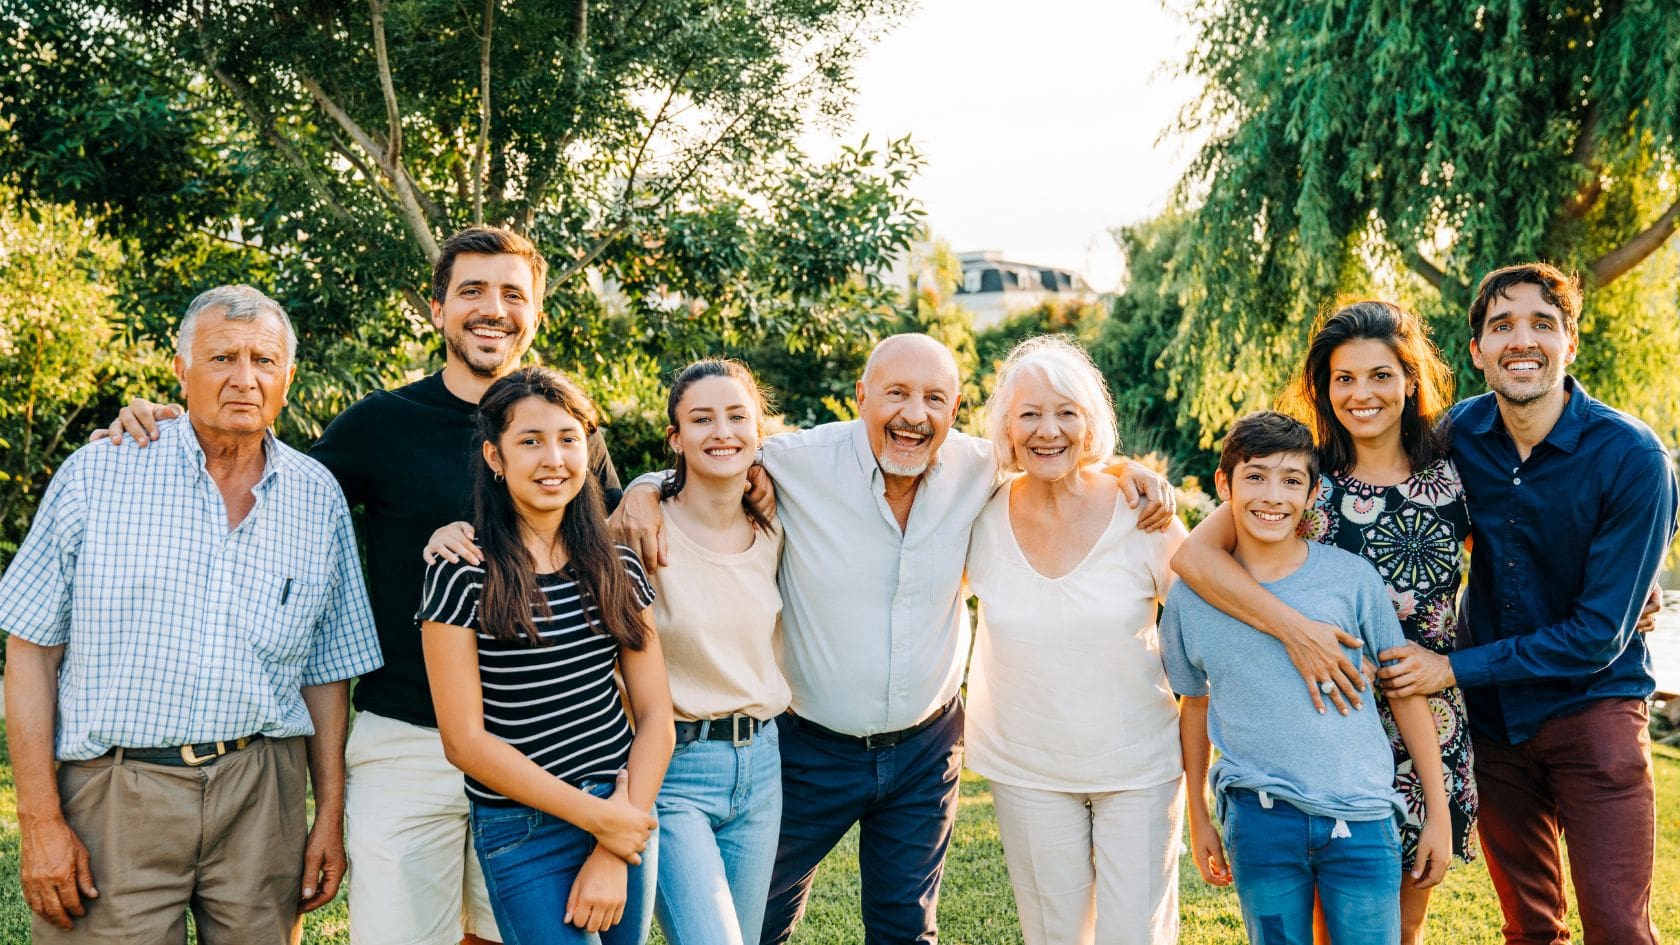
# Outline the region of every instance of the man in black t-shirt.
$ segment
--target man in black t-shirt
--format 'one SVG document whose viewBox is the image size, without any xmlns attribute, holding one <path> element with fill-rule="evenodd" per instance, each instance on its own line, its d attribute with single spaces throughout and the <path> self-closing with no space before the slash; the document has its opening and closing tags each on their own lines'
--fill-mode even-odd
<svg viewBox="0 0 1680 945">
<path fill-rule="evenodd" d="M 443 370 L 395 390 L 374 392 L 346 410 L 330 424 L 309 455 L 332 470 L 352 507 L 362 506 L 368 588 L 386 665 L 361 677 L 353 693 L 357 716 L 346 750 L 346 847 L 354 872 L 349 891 L 351 941 L 357 945 L 430 945 L 499 938 L 469 836 L 468 807 L 461 774 L 444 759 L 415 622 L 425 569 L 421 551 L 434 530 L 449 522 L 471 519 L 471 479 L 479 454 L 473 418 L 478 402 L 490 384 L 518 367 L 542 318 L 546 263 L 528 239 L 498 228 L 471 227 L 445 241 L 433 270 L 431 319 L 445 339 L 446 359 Z M 109 431 L 115 437 L 126 431 L 144 446 L 153 423 L 179 410 L 136 401 Z M 621 484 L 598 430 L 588 441 L 591 470 L 614 506 Z"/>
</svg>

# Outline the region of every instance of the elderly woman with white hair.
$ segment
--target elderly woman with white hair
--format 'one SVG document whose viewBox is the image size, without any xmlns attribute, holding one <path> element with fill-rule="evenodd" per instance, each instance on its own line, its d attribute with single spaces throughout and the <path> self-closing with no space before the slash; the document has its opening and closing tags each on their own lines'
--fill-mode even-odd
<svg viewBox="0 0 1680 945">
<path fill-rule="evenodd" d="M 975 523 L 967 561 L 969 586 L 980 601 L 980 623 L 970 671 L 966 723 L 967 765 L 992 781 L 994 806 L 1026 945 L 1175 942 L 1178 929 L 1177 869 L 1183 798 L 1177 710 L 1160 660 L 1155 619 L 1171 580 L 1170 559 L 1186 534 L 1177 520 L 1165 532 L 1145 533 L 1118 494 L 1118 482 L 1101 470 L 1117 443 L 1115 415 L 1106 385 L 1083 349 L 1059 336 L 1023 341 L 1007 358 L 985 414 L 1001 468 L 1023 473 L 999 489 Z"/>
</svg>

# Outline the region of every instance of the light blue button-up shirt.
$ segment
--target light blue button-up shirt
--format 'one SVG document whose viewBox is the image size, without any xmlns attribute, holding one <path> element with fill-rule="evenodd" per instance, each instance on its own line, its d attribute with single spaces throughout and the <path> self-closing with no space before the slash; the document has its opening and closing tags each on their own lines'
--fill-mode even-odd
<svg viewBox="0 0 1680 945">
<path fill-rule="evenodd" d="M 861 421 L 849 421 L 771 437 L 763 444 L 763 463 L 775 481 L 779 516 L 785 537 L 779 580 L 784 603 L 780 658 L 791 688 L 793 712 L 828 728 L 857 736 L 900 730 L 916 724 L 957 694 L 972 638 L 961 585 L 971 529 L 999 477 L 989 442 L 951 431 L 918 488 L 903 532 L 885 498 L 885 483 Z"/>
<path fill-rule="evenodd" d="M 324 467 L 270 436 L 265 441 L 266 464 L 250 513 L 230 531 L 222 495 L 205 467 L 205 455 L 187 419 L 162 424 L 158 438 L 146 449 L 97 443 L 78 449 L 54 476 L 23 545 L 0 580 L 0 628 L 40 647 L 65 647 L 59 680 L 56 756 L 63 761 L 94 758 L 114 747 L 162 747 L 235 738 L 256 733 L 283 738 L 314 733 L 299 687 L 343 680 L 379 667 L 381 659 L 348 510 L 337 483 Z"/>
</svg>

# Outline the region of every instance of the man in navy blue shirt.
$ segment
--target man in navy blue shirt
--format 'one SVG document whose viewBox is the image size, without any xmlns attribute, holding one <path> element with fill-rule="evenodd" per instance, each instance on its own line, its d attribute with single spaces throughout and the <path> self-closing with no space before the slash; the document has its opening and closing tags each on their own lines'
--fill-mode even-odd
<svg viewBox="0 0 1680 945">
<path fill-rule="evenodd" d="M 1647 700 L 1655 688 L 1647 645 L 1635 625 L 1676 526 L 1677 485 L 1667 451 L 1645 424 L 1592 398 L 1564 369 L 1576 358 L 1581 291 L 1575 281 L 1550 265 L 1536 263 L 1498 269 L 1483 279 L 1470 309 L 1471 353 L 1491 392 L 1462 402 L 1449 413 L 1454 458 L 1463 481 L 1473 524 L 1472 562 L 1458 649 L 1448 658 L 1410 644 L 1381 654 L 1400 661 L 1381 670 L 1386 690 L 1404 696 L 1460 685 L 1469 705 L 1481 810 L 1480 833 L 1505 916 L 1506 942 L 1552 943 L 1568 940 L 1559 835 L 1568 835 L 1571 867 L 1586 941 L 1635 945 L 1658 941 L 1650 917 L 1655 818 Z"/>
</svg>

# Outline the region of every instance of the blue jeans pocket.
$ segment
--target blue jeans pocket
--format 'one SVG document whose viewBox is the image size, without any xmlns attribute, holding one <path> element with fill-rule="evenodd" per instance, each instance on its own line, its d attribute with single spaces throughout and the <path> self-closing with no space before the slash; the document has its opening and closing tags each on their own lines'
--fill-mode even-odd
<svg viewBox="0 0 1680 945">
<path fill-rule="evenodd" d="M 525 807 L 504 809 L 474 808 L 472 819 L 472 830 L 476 845 L 485 857 L 492 859 L 516 849 L 533 837 L 543 814 Z"/>
</svg>

